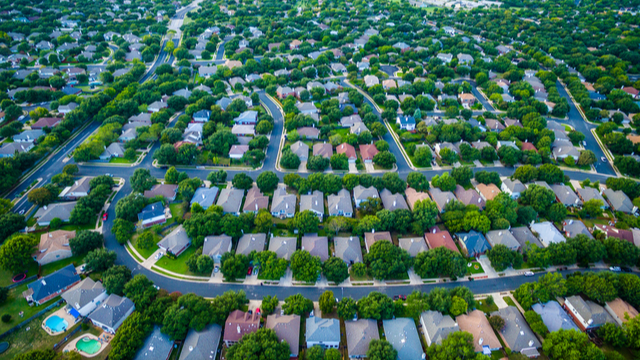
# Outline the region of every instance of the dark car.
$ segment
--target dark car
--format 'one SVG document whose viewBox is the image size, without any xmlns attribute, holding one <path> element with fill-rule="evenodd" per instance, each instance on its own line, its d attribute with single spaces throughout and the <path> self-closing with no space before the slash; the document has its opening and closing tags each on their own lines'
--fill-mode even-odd
<svg viewBox="0 0 640 360">
<path fill-rule="evenodd" d="M 400 299 L 404 300 L 405 302 L 406 300 L 406 295 L 399 295 Z"/>
<path fill-rule="evenodd" d="M 249 267 L 248 270 L 247 275 L 251 275 L 253 270 L 253 267 Z"/>
<path fill-rule="evenodd" d="M 394 302 L 395 301 L 399 299 L 399 296 L 398 295 L 394 295 L 393 298 Z"/>
<path fill-rule="evenodd" d="M 620 267 L 622 272 L 628 273 L 632 272 L 632 269 L 626 266 L 621 266 L 623 267 Z"/>
</svg>

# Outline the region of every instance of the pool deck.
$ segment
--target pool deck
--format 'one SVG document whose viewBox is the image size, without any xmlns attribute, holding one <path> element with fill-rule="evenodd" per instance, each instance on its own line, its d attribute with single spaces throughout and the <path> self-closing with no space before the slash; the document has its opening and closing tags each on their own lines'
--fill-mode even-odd
<svg viewBox="0 0 640 360">
<path fill-rule="evenodd" d="M 74 351 L 80 353 L 83 358 L 91 358 L 96 356 L 100 354 L 107 346 L 113 336 L 105 333 L 102 334 L 98 337 L 92 334 L 88 333 L 84 333 L 74 339 L 68 344 L 64 347 L 63 352 Z M 75 347 L 77 342 L 86 337 L 99 341 L 101 344 L 100 350 L 93 354 L 89 354 L 79 350 Z"/>
<path fill-rule="evenodd" d="M 41 325 L 44 330 L 51 336 L 55 336 L 61 334 L 65 332 L 75 324 L 76 320 L 75 318 L 66 312 L 65 307 L 62 307 L 49 316 L 43 321 Z M 67 328 L 63 331 L 54 332 L 46 326 L 46 321 L 53 316 L 57 316 L 65 320 L 68 324 Z"/>
</svg>

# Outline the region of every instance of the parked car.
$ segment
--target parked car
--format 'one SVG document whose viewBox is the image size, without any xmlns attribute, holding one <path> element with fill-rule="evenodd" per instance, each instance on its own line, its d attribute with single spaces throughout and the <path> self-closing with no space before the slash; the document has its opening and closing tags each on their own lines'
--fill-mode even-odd
<svg viewBox="0 0 640 360">
<path fill-rule="evenodd" d="M 102 218 L 103 221 L 107 221 L 108 217 L 108 215 L 105 211 L 105 213 L 103 213 Z"/>
<path fill-rule="evenodd" d="M 524 274 L 524 276 L 528 277 L 536 275 L 534 273 L 530 271 L 526 271 Z"/>
<path fill-rule="evenodd" d="M 603 162 L 607 162 L 607 158 L 604 156 L 602 157 L 601 158 L 602 163 Z"/>
<path fill-rule="evenodd" d="M 620 267 L 622 271 L 623 272 L 628 273 L 632 272 L 632 269 L 631 268 L 626 266 L 621 266 L 623 267 Z"/>
<path fill-rule="evenodd" d="M 615 272 L 621 272 L 621 268 L 617 266 L 613 266 L 609 268 L 610 271 Z"/>
<path fill-rule="evenodd" d="M 251 275 L 252 273 L 253 267 L 250 266 L 248 269 L 247 275 Z"/>
</svg>

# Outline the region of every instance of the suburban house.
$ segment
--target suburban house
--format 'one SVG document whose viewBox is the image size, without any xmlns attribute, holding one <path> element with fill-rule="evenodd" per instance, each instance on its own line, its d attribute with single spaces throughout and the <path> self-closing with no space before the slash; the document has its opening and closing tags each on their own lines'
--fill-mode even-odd
<svg viewBox="0 0 640 360">
<path fill-rule="evenodd" d="M 290 150 L 295 154 L 297 155 L 301 162 L 305 162 L 308 160 L 309 152 L 309 146 L 305 143 L 301 141 L 297 141 L 290 146 Z"/>
<path fill-rule="evenodd" d="M 155 184 L 151 189 L 144 192 L 144 197 L 148 199 L 158 196 L 161 196 L 170 201 L 174 201 L 178 190 L 178 185 L 170 184 Z"/>
<path fill-rule="evenodd" d="M 505 344 L 507 346 L 514 352 L 518 352 L 530 358 L 538 357 L 540 355 L 537 349 L 542 347 L 542 345 L 535 334 L 531 329 L 518 309 L 514 306 L 508 306 L 490 314 L 493 316 L 496 315 L 501 317 L 505 322 L 505 326 L 499 333 Z"/>
<path fill-rule="evenodd" d="M 313 156 L 321 156 L 325 158 L 330 159 L 333 154 L 333 148 L 331 144 L 329 143 L 317 143 L 315 144 L 314 144 L 312 149 Z"/>
<path fill-rule="evenodd" d="M 269 242 L 268 250 L 276 253 L 277 257 L 287 260 L 290 260 L 291 255 L 296 251 L 296 247 L 297 239 L 294 237 L 272 237 Z"/>
<path fill-rule="evenodd" d="M 338 350 L 340 342 L 340 320 L 329 318 L 323 318 L 316 316 L 306 318 L 306 329 L 305 333 L 306 345 L 308 349 L 317 345 L 325 349 L 333 348 Z"/>
<path fill-rule="evenodd" d="M 454 193 L 459 201 L 466 205 L 475 205 L 482 211 L 485 207 L 486 203 L 484 200 L 476 190 L 471 188 L 471 189 L 466 190 L 460 185 L 456 185 L 456 189 Z"/>
<path fill-rule="evenodd" d="M 75 237 L 77 231 L 56 230 L 48 233 L 44 233 L 40 236 L 40 240 L 37 251 L 33 255 L 33 259 L 41 266 L 60 260 L 71 257 L 73 255 L 68 242 Z"/>
<path fill-rule="evenodd" d="M 376 320 L 370 319 L 358 319 L 360 320 L 345 321 L 345 327 L 348 353 L 349 357 L 353 359 L 365 358 L 371 341 L 380 339 Z"/>
<path fill-rule="evenodd" d="M 294 106 L 299 110 L 301 114 L 306 115 L 316 115 L 318 114 L 318 110 L 314 103 L 310 102 L 305 102 L 301 103 L 298 103 Z"/>
<path fill-rule="evenodd" d="M 474 95 L 470 93 L 460 93 L 459 95 L 458 93 L 458 98 L 462 106 L 467 109 L 472 107 L 475 103 L 476 99 Z"/>
<path fill-rule="evenodd" d="M 381 84 L 380 83 L 379 79 L 376 76 L 372 75 L 365 75 L 364 78 L 365 85 L 367 88 L 370 87 L 377 85 Z"/>
<path fill-rule="evenodd" d="M 605 309 L 605 308 L 589 300 L 585 300 L 581 297 L 576 295 L 577 296 L 566 297 L 563 307 L 565 308 L 576 324 L 582 331 L 585 331 L 597 328 L 607 323 L 615 323 L 614 319 Z"/>
<path fill-rule="evenodd" d="M 527 190 L 520 180 L 512 180 L 508 178 L 502 181 L 501 190 L 509 194 L 512 199 L 517 199 L 520 197 L 521 193 Z"/>
<path fill-rule="evenodd" d="M 387 241 L 391 243 L 393 242 L 392 239 L 390 232 L 386 231 L 384 232 L 380 232 L 376 233 L 373 229 L 372 232 L 368 232 L 364 233 L 365 243 L 365 247 L 368 253 L 373 244 L 379 241 Z"/>
<path fill-rule="evenodd" d="M 566 330 L 580 330 L 575 324 L 572 319 L 557 301 L 550 301 L 544 304 L 540 303 L 532 305 L 532 310 L 541 316 L 543 322 L 550 332 L 554 332 L 561 329 Z"/>
<path fill-rule="evenodd" d="M 222 327 L 217 324 L 210 324 L 200 331 L 190 329 L 183 343 L 181 353 L 178 360 L 187 360 L 216 359 L 218 348 L 222 334 Z"/>
<path fill-rule="evenodd" d="M 487 185 L 488 184 L 484 184 L 480 183 L 476 186 L 476 190 L 480 193 L 480 196 L 486 201 L 492 200 L 501 192 L 500 190 L 495 184 L 491 183 Z"/>
<path fill-rule="evenodd" d="M 300 338 L 300 316 L 295 314 L 291 315 L 273 314 L 267 316 L 265 324 L 265 328 L 273 330 L 280 341 L 284 341 L 289 345 L 291 358 L 297 358 L 299 352 Z"/>
<path fill-rule="evenodd" d="M 634 318 L 639 315 L 638 311 L 625 301 L 619 298 L 610 301 L 605 303 L 605 310 L 610 314 L 619 326 L 621 326 L 629 320 Z"/>
<path fill-rule="evenodd" d="M 44 117 L 45 118 L 41 118 L 33 124 L 31 125 L 31 129 L 34 130 L 41 130 L 48 127 L 52 128 L 59 124 L 62 120 L 62 118 Z"/>
<path fill-rule="evenodd" d="M 502 245 L 506 246 L 510 250 L 515 251 L 519 250 L 520 246 L 519 242 L 515 238 L 509 231 L 505 229 L 506 230 L 496 230 L 490 231 L 486 233 L 485 237 L 491 246 L 491 247 L 495 247 L 497 245 Z"/>
<path fill-rule="evenodd" d="M 12 138 L 14 142 L 19 142 L 17 143 L 24 142 L 28 143 L 30 142 L 34 142 L 39 138 L 45 134 L 43 130 L 26 130 L 19 134 L 13 136 Z"/>
<path fill-rule="evenodd" d="M 198 203 L 205 210 L 209 208 L 210 206 L 215 205 L 215 202 L 218 195 L 219 189 L 214 186 L 213 187 L 207 188 L 201 187 L 196 190 L 191 200 L 192 207 L 194 203 Z"/>
<path fill-rule="evenodd" d="M 254 184 L 251 189 L 248 190 L 243 208 L 243 212 L 250 212 L 256 214 L 259 210 L 263 209 L 267 209 L 269 204 L 269 197 L 262 194 L 258 187 Z"/>
<path fill-rule="evenodd" d="M 529 228 L 525 226 L 516 227 L 509 230 L 513 236 L 520 245 L 520 250 L 522 251 L 526 249 L 530 248 L 531 245 L 535 245 L 540 248 L 545 247 L 536 236 L 532 232 Z"/>
<path fill-rule="evenodd" d="M 359 208 L 361 203 L 369 198 L 379 198 L 378 192 L 376 188 L 372 186 L 368 188 L 358 185 L 353 190 L 353 196 L 356 208 Z"/>
<path fill-rule="evenodd" d="M 114 334 L 126 319 L 135 309 L 134 303 L 129 299 L 125 297 L 121 297 L 115 294 L 112 294 L 88 316 L 94 326 L 98 327 L 109 333 Z"/>
<path fill-rule="evenodd" d="M 564 237 L 556 227 L 553 223 L 546 221 L 547 222 L 535 223 L 530 226 L 531 231 L 537 233 L 537 235 L 544 246 L 547 247 L 552 243 L 557 243 L 567 241 Z"/>
<path fill-rule="evenodd" d="M 249 146 L 247 145 L 232 145 L 231 149 L 229 151 L 229 157 L 232 159 L 240 160 L 245 156 L 243 155 L 249 151 Z"/>
<path fill-rule="evenodd" d="M 579 234 L 581 234 L 593 239 L 592 235 L 582 221 L 571 219 L 563 222 L 563 230 L 567 238 L 572 238 Z"/>
<path fill-rule="evenodd" d="M 336 237 L 333 239 L 334 243 L 334 256 L 340 258 L 344 261 L 349 265 L 351 265 L 357 262 L 363 262 L 363 257 L 359 238 L 351 236 L 352 237 Z"/>
<path fill-rule="evenodd" d="M 466 251 L 468 256 L 473 257 L 477 257 L 484 254 L 487 251 L 491 249 L 491 247 L 482 233 L 473 230 L 467 233 L 460 233 L 456 234 L 460 244 Z"/>
<path fill-rule="evenodd" d="M 253 251 L 260 252 L 264 250 L 266 242 L 266 234 L 244 234 L 239 240 L 236 249 L 236 254 L 242 254 L 247 256 Z"/>
<path fill-rule="evenodd" d="M 159 248 L 167 253 L 171 253 L 177 257 L 183 252 L 191 245 L 191 241 L 183 227 L 180 225 L 159 242 L 156 244 Z"/>
<path fill-rule="evenodd" d="M 447 204 L 452 201 L 457 200 L 455 196 L 452 192 L 448 191 L 443 191 L 438 188 L 434 188 L 429 189 L 429 194 L 435 203 L 440 213 L 443 213 Z"/>
<path fill-rule="evenodd" d="M 359 147 L 360 153 L 362 158 L 365 163 L 372 163 L 374 158 L 379 152 L 374 144 L 360 144 Z"/>
<path fill-rule="evenodd" d="M 312 194 L 304 195 L 300 195 L 300 211 L 311 211 L 322 221 L 324 214 L 324 198 L 323 193 L 316 189 Z"/>
<path fill-rule="evenodd" d="M 295 96 L 295 91 L 290 87 L 286 86 L 282 87 L 283 86 L 278 86 L 276 92 L 278 98 L 283 99 L 284 99 L 289 96 Z"/>
<path fill-rule="evenodd" d="M 156 225 L 165 223 L 167 219 L 165 213 L 164 205 L 160 201 L 152 204 L 147 205 L 138 215 L 138 220 L 142 228 L 147 228 Z"/>
<path fill-rule="evenodd" d="M 357 159 L 357 155 L 356 152 L 355 147 L 351 145 L 346 143 L 342 143 L 336 147 L 336 153 L 339 154 L 345 154 L 347 158 L 349 163 L 355 163 Z"/>
<path fill-rule="evenodd" d="M 118 142 L 113 142 L 107 147 L 105 149 L 101 155 L 100 154 L 99 159 L 102 161 L 108 161 L 112 158 L 120 158 L 124 156 L 125 149 L 124 148 L 123 144 Z"/>
<path fill-rule="evenodd" d="M 396 124 L 398 125 L 400 129 L 406 130 L 411 132 L 415 131 L 416 125 L 416 121 L 414 117 L 413 116 L 403 115 L 398 115 L 396 120 Z"/>
<path fill-rule="evenodd" d="M 66 200 L 77 200 L 77 199 L 88 195 L 90 190 L 90 182 L 92 178 L 85 176 L 78 180 L 74 181 L 74 184 L 68 187 L 65 187 L 59 195 L 59 198 Z"/>
<path fill-rule="evenodd" d="M 603 205 L 601 207 L 603 210 L 609 207 L 608 203 L 597 189 L 590 187 L 583 187 L 585 188 L 580 188 L 576 190 L 578 195 L 583 202 L 583 203 L 593 199 L 601 201 Z"/>
<path fill-rule="evenodd" d="M 208 236 L 204 238 L 203 248 L 202 253 L 208 255 L 213 259 L 215 263 L 220 263 L 221 257 L 227 252 L 231 252 L 232 246 L 232 239 L 230 236 L 222 234 L 224 235 L 212 236 Z"/>
<path fill-rule="evenodd" d="M 640 245 L 640 230 L 633 228 L 630 230 L 622 229 L 618 229 L 614 227 L 606 225 L 594 224 L 593 231 L 597 230 L 603 232 L 606 237 L 613 237 L 630 242 L 636 244 L 636 246 Z"/>
<path fill-rule="evenodd" d="M 0 149 L 0 158 L 4 158 L 13 157 L 17 154 L 25 153 L 31 150 L 34 146 L 34 142 L 14 142 L 10 143 L 5 143 Z"/>
<path fill-rule="evenodd" d="M 426 311 L 419 316 L 427 346 L 431 346 L 432 343 L 440 345 L 445 338 L 451 333 L 460 331 L 459 327 L 456 321 L 448 315 L 444 315 L 437 311 Z"/>
<path fill-rule="evenodd" d="M 423 237 L 416 237 L 414 238 L 399 238 L 398 241 L 399 247 L 407 251 L 411 257 L 415 257 L 421 252 L 429 251 L 427 245 Z"/>
<path fill-rule="evenodd" d="M 224 341 L 226 346 L 229 347 L 238 342 L 245 334 L 254 333 L 260 328 L 260 314 L 256 312 L 252 314 L 243 312 L 239 310 L 235 310 L 229 314 L 225 322 L 223 341 Z"/>
<path fill-rule="evenodd" d="M 193 121 L 199 123 L 207 123 L 211 114 L 211 111 L 207 110 L 202 110 L 195 112 L 193 115 Z"/>
<path fill-rule="evenodd" d="M 217 203 L 217 205 L 222 207 L 223 211 L 223 214 L 234 214 L 238 216 L 240 215 L 240 209 L 244 195 L 244 190 L 240 189 L 230 188 L 226 188 L 221 190 Z"/>
<path fill-rule="evenodd" d="M 549 185 L 556 196 L 556 200 L 560 203 L 567 207 L 582 207 L 582 202 L 569 186 L 562 184 Z"/>
<path fill-rule="evenodd" d="M 460 331 L 464 331 L 470 333 L 473 337 L 473 343 L 475 352 L 481 352 L 485 355 L 490 356 L 491 351 L 501 350 L 502 346 L 498 338 L 495 334 L 485 314 L 479 310 L 474 310 L 467 314 L 460 315 L 456 318 Z"/>
<path fill-rule="evenodd" d="M 271 212 L 272 216 L 283 218 L 290 218 L 294 216 L 296 207 L 297 199 L 296 195 L 287 194 L 285 186 L 279 186 L 274 192 L 271 207 Z"/>
<path fill-rule="evenodd" d="M 309 139 L 316 140 L 318 139 L 320 134 L 320 130 L 318 128 L 314 127 L 302 127 L 297 129 L 298 135 L 303 139 Z"/>
<path fill-rule="evenodd" d="M 610 206 L 612 210 L 627 213 L 636 213 L 637 209 L 629 198 L 625 193 L 620 190 L 615 191 L 608 188 L 603 192 L 607 199 Z"/>
<path fill-rule="evenodd" d="M 244 125 L 256 125 L 257 123 L 258 116 L 258 112 L 254 110 L 249 110 L 242 113 L 236 118 L 234 119 L 235 123 L 235 124 Z"/>
<path fill-rule="evenodd" d="M 53 203 L 42 207 L 37 210 L 33 218 L 37 218 L 37 222 L 39 226 L 48 226 L 53 219 L 57 218 L 65 222 L 69 222 L 70 215 L 77 202 L 65 202 L 61 203 Z"/>
<path fill-rule="evenodd" d="M 433 226 L 424 236 L 429 249 L 434 249 L 443 246 L 447 248 L 452 251 L 460 253 L 453 239 L 450 234 L 447 230 L 441 231 L 437 226 Z"/>
<path fill-rule="evenodd" d="M 353 217 L 353 208 L 349 191 L 345 189 L 341 189 L 336 195 L 331 194 L 327 198 L 329 216 L 336 216 Z"/>
<path fill-rule="evenodd" d="M 41 305 L 65 292 L 80 282 L 81 280 L 80 276 L 76 273 L 76 270 L 73 264 L 70 264 L 65 267 L 53 273 L 39 279 L 27 285 L 27 289 L 22 294 L 30 304 Z"/>
<path fill-rule="evenodd" d="M 329 258 L 328 247 L 328 236 L 318 236 L 318 234 L 307 234 L 302 237 L 301 242 L 301 249 L 307 251 L 312 256 L 318 256 L 323 263 Z"/>
<path fill-rule="evenodd" d="M 167 103 L 162 101 L 156 101 L 149 105 L 148 105 L 147 109 L 150 113 L 154 113 L 159 112 L 159 111 L 168 107 Z"/>
<path fill-rule="evenodd" d="M 409 208 L 403 196 L 399 193 L 394 194 L 386 188 L 380 192 L 380 197 L 382 201 L 385 210 L 394 211 L 398 209 L 403 209 L 408 210 Z"/>
<path fill-rule="evenodd" d="M 89 276 L 62 294 L 61 296 L 72 309 L 69 313 L 77 318 L 81 316 L 86 317 L 92 312 L 106 299 L 108 295 L 101 282 L 92 280 Z"/>
<path fill-rule="evenodd" d="M 416 326 L 415 321 L 411 318 L 394 318 L 396 319 L 383 320 L 383 328 L 385 333 L 386 339 L 393 347 L 397 352 L 398 359 L 421 359 L 423 354 L 423 350 Z"/>
<path fill-rule="evenodd" d="M 430 200 L 431 200 L 427 192 L 418 192 L 414 189 L 409 187 L 405 191 L 405 193 L 407 201 L 409 208 L 410 208 L 412 212 L 417 201 Z"/>
</svg>

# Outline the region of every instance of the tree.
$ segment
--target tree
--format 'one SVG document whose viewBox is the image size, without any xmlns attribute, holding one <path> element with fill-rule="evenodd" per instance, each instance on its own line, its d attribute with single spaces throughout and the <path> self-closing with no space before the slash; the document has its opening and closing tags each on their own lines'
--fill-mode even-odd
<svg viewBox="0 0 640 360">
<path fill-rule="evenodd" d="M 555 201 L 556 197 L 553 191 L 546 188 L 545 187 L 532 184 L 521 194 L 521 200 L 523 204 L 527 205 L 531 205 L 535 211 L 542 214 L 546 214 L 548 210 Z"/>
<path fill-rule="evenodd" d="M 330 160 L 330 164 L 333 170 L 348 170 L 349 166 L 347 155 L 339 153 L 336 153 L 331 156 Z"/>
<path fill-rule="evenodd" d="M 348 268 L 347 264 L 341 259 L 333 256 L 326 261 L 322 264 L 322 270 L 328 281 L 332 282 L 336 284 L 340 284 L 349 277 Z"/>
<path fill-rule="evenodd" d="M 86 230 L 78 231 L 75 237 L 69 240 L 69 245 L 73 255 L 81 255 L 85 254 L 94 249 L 102 247 L 104 243 L 104 239 L 102 234 L 97 232 Z"/>
<path fill-rule="evenodd" d="M 134 172 L 130 179 L 131 187 L 136 192 L 142 193 L 146 190 L 150 190 L 153 185 L 155 184 L 156 180 L 152 177 L 150 172 L 148 169 L 138 168 Z"/>
<path fill-rule="evenodd" d="M 365 254 L 364 259 L 369 269 L 372 276 L 377 279 L 385 280 L 399 277 L 404 275 L 412 265 L 412 260 L 410 256 L 405 250 L 395 246 L 391 242 L 385 241 L 378 241 L 373 244 L 369 250 L 369 253 Z"/>
<path fill-rule="evenodd" d="M 416 147 L 414 154 L 414 159 L 417 165 L 422 167 L 426 167 L 430 165 L 433 159 L 432 153 L 429 147 L 427 146 Z"/>
<path fill-rule="evenodd" d="M 592 218 L 596 218 L 602 216 L 603 212 L 604 212 L 603 208 L 604 204 L 602 200 L 596 199 L 591 199 L 584 202 L 582 209 L 580 212 L 581 216 Z"/>
<path fill-rule="evenodd" d="M 326 291 L 322 293 L 319 299 L 319 307 L 322 313 L 323 314 L 327 314 L 327 315 L 333 312 L 336 306 L 336 299 L 333 292 L 329 290 L 326 290 Z"/>
<path fill-rule="evenodd" d="M 225 252 L 220 260 L 221 265 L 221 271 L 226 281 L 235 281 L 236 279 L 245 277 L 249 266 L 250 262 L 249 258 L 243 254 L 237 253 L 235 255 L 229 252 Z"/>
<path fill-rule="evenodd" d="M 526 320 L 532 330 L 544 338 L 549 332 L 548 328 L 547 328 L 539 314 L 532 310 L 527 310 L 524 314 Z"/>
<path fill-rule="evenodd" d="M 192 293 L 180 296 L 174 304 L 165 311 L 164 316 L 162 331 L 172 339 L 184 339 L 190 328 L 200 332 L 207 325 L 212 322 L 214 314 L 214 309 L 210 301 Z"/>
<path fill-rule="evenodd" d="M 28 201 L 37 205 L 42 206 L 47 205 L 55 200 L 56 196 L 52 193 L 48 189 L 44 187 L 40 187 L 32 190 L 29 192 L 27 197 Z"/>
<path fill-rule="evenodd" d="M 291 256 L 291 268 L 295 279 L 299 281 L 310 282 L 315 282 L 321 272 L 321 262 L 319 257 L 310 255 L 308 251 L 304 250 L 296 250 Z"/>
<path fill-rule="evenodd" d="M 408 174 L 407 179 L 407 185 L 417 191 L 425 191 L 429 189 L 429 183 L 426 178 L 425 175 L 419 172 L 412 172 Z"/>
<path fill-rule="evenodd" d="M 117 266 L 113 266 L 108 269 L 102 274 L 102 278 L 103 284 L 108 294 L 112 294 L 123 295 L 125 285 L 131 278 L 131 270 L 124 265 L 119 265 Z"/>
<path fill-rule="evenodd" d="M 454 191 L 456 187 L 456 180 L 447 173 L 443 173 L 442 175 L 436 175 L 432 178 L 431 182 L 433 186 L 438 188 L 442 190 L 443 191 Z"/>
<path fill-rule="evenodd" d="M 548 334 L 543 343 L 543 350 L 550 360 L 579 359 L 594 359 L 603 360 L 604 356 L 601 350 L 594 345 L 589 339 L 588 334 L 575 330 L 567 330 L 562 329 Z"/>
<path fill-rule="evenodd" d="M 394 155 L 388 151 L 384 151 L 377 153 L 373 158 L 373 162 L 377 165 L 385 169 L 391 169 L 396 162 L 396 159 Z"/>
<path fill-rule="evenodd" d="M 527 164 L 521 166 L 516 169 L 514 173 L 513 178 L 519 180 L 524 183 L 527 183 L 536 180 L 538 177 L 538 169 L 532 165 Z"/>
<path fill-rule="evenodd" d="M 455 296 L 453 296 L 451 302 L 451 306 L 449 310 L 452 316 L 457 316 L 466 313 L 468 304 L 465 300 L 459 297 Z"/>
<path fill-rule="evenodd" d="M 287 260 L 278 257 L 274 252 L 270 251 L 263 251 L 256 254 L 253 260 L 257 260 L 260 266 L 260 272 L 263 278 L 270 280 L 277 280 L 281 278 L 285 274 L 288 264 Z"/>
<path fill-rule="evenodd" d="M 391 319 L 394 311 L 394 305 L 392 299 L 386 295 L 378 292 L 370 292 L 367 296 L 360 299 L 357 303 L 358 314 L 361 318 L 365 318 L 378 320 Z"/>
<path fill-rule="evenodd" d="M 616 348 L 621 348 L 627 346 L 628 342 L 624 329 L 619 327 L 613 323 L 607 323 L 598 329 L 598 335 L 608 344 Z"/>
<path fill-rule="evenodd" d="M 3 242 L 8 237 L 19 230 L 23 229 L 27 226 L 25 219 L 23 215 L 16 214 L 12 212 L 7 212 L 0 216 L 0 242 Z"/>
<path fill-rule="evenodd" d="M 467 270 L 466 268 L 467 262 L 460 254 L 442 246 L 423 252 L 418 253 L 414 261 L 414 271 L 420 276 L 424 278 L 432 278 L 442 276 L 455 278 L 464 276 Z"/>
<path fill-rule="evenodd" d="M 427 355 L 430 360 L 443 360 L 464 359 L 487 360 L 490 358 L 480 353 L 476 353 L 474 347 L 474 341 L 473 337 L 470 333 L 462 331 L 450 333 L 439 345 L 434 342 L 427 349 Z"/>
<path fill-rule="evenodd" d="M 282 154 L 280 162 L 281 166 L 285 168 L 286 169 L 298 169 L 300 165 L 301 161 L 298 156 L 289 149 L 282 151 Z"/>
<path fill-rule="evenodd" d="M 265 171 L 260 174 L 257 178 L 256 182 L 259 189 L 263 192 L 271 192 L 275 190 L 279 181 L 278 176 L 274 172 L 270 171 Z"/>
<path fill-rule="evenodd" d="M 518 223 L 523 224 L 528 224 L 535 220 L 537 218 L 538 214 L 531 206 L 524 206 L 517 209 L 517 219 Z"/>
<path fill-rule="evenodd" d="M 502 183 L 500 179 L 500 175 L 496 172 L 490 172 L 482 170 L 475 173 L 475 180 L 480 183 L 487 185 L 490 184 L 494 184 L 498 187 L 502 187 L 501 186 Z"/>
<path fill-rule="evenodd" d="M 316 214 L 309 210 L 306 210 L 301 212 L 297 212 L 292 220 L 290 220 L 289 227 L 291 229 L 298 229 L 299 232 L 303 234 L 312 233 L 318 233 L 318 227 L 320 222 Z"/>
<path fill-rule="evenodd" d="M 603 243 L 595 239 L 584 234 L 579 234 L 572 238 L 567 239 L 567 243 L 575 249 L 577 254 L 576 258 L 579 264 L 586 264 L 599 262 L 603 259 L 606 253 L 606 248 Z"/>
<path fill-rule="evenodd" d="M 466 186 L 470 184 L 470 181 L 473 177 L 473 172 L 470 167 L 457 167 L 459 168 L 454 168 L 451 173 L 451 177 L 455 179 L 456 183 L 462 186 Z"/>
<path fill-rule="evenodd" d="M 633 266 L 636 262 L 640 253 L 640 249 L 630 242 L 613 237 L 608 237 L 603 241 L 606 251 L 604 259 L 606 263 L 612 264 L 629 266 Z"/>
<path fill-rule="evenodd" d="M 137 309 L 144 309 L 150 305 L 157 295 L 158 291 L 153 285 L 153 282 L 147 279 L 145 275 L 141 274 L 137 274 L 128 282 L 125 284 L 124 291 L 125 296 L 134 302 Z"/>
<path fill-rule="evenodd" d="M 381 340 L 375 339 L 370 342 L 369 347 L 367 351 L 367 358 L 370 360 L 395 360 L 397 357 L 397 352 L 390 343 L 386 340 Z"/>
<path fill-rule="evenodd" d="M 493 315 L 488 318 L 490 324 L 495 331 L 500 332 L 504 329 L 505 323 L 504 319 L 498 315 Z"/>
<path fill-rule="evenodd" d="M 287 360 L 290 356 L 290 350 L 287 341 L 280 341 L 274 330 L 266 328 L 260 328 L 256 332 L 246 334 L 235 344 L 228 349 L 225 356 L 229 360 L 243 360 L 250 359 L 267 358 L 271 360 Z"/>
<path fill-rule="evenodd" d="M 132 222 L 122 219 L 114 219 L 114 222 L 111 231 L 115 236 L 119 244 L 123 245 L 127 243 L 131 238 L 135 230 L 135 226 Z"/>
<path fill-rule="evenodd" d="M 547 216 L 548 219 L 554 222 L 561 222 L 565 219 L 567 215 L 567 211 L 566 207 L 562 204 L 558 203 L 555 203 L 549 208 Z"/>
<path fill-rule="evenodd" d="M 90 251 L 84 258 L 85 266 L 86 271 L 96 271 L 98 272 L 103 271 L 111 267 L 114 263 L 116 259 L 116 253 L 105 248 L 101 248 Z"/>
<path fill-rule="evenodd" d="M 498 155 L 503 164 L 510 167 L 519 162 L 522 156 L 522 152 L 521 151 L 509 146 L 502 146 L 498 151 Z"/>
<path fill-rule="evenodd" d="M 306 360 L 324 360 L 325 356 L 325 352 L 323 348 L 319 345 L 314 345 L 306 350 L 305 354 Z"/>
<path fill-rule="evenodd" d="M 28 235 L 19 235 L 13 237 L 6 241 L 0 247 L 0 267 L 5 270 L 13 272 L 14 274 L 23 271 L 34 261 L 32 255 L 34 251 L 34 247 L 40 242 L 36 238 Z"/>
<path fill-rule="evenodd" d="M 244 173 L 237 173 L 234 177 L 232 181 L 233 186 L 238 189 L 246 190 L 250 189 L 253 185 L 253 180 L 249 176 Z"/>
<path fill-rule="evenodd" d="M 111 347 L 109 354 L 109 359 L 123 360 L 133 358 L 139 349 L 143 344 L 148 335 L 153 328 L 141 312 L 133 312 L 122 324 L 119 328 L 118 331 L 110 343 Z"/>
<path fill-rule="evenodd" d="M 310 313 L 313 309 L 313 302 L 310 300 L 305 298 L 300 294 L 296 294 L 290 296 L 285 299 L 282 309 L 285 314 L 289 315 L 294 314 L 302 316 Z"/>
<path fill-rule="evenodd" d="M 279 303 L 277 296 L 274 296 L 268 295 L 264 297 L 261 303 L 261 311 L 263 315 L 263 316 L 267 316 L 273 313 L 277 307 Z"/>
<path fill-rule="evenodd" d="M 353 319 L 356 315 L 357 310 L 357 306 L 356 301 L 349 297 L 344 297 L 338 302 L 337 307 L 337 313 L 340 318 L 346 320 Z"/>
<path fill-rule="evenodd" d="M 593 164 L 597 161 L 595 154 L 590 150 L 583 150 L 585 151 L 581 151 L 577 161 L 578 166 L 589 166 Z"/>
</svg>

